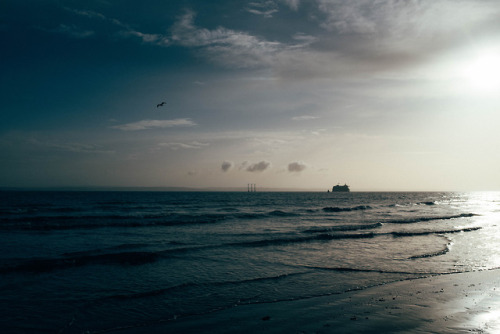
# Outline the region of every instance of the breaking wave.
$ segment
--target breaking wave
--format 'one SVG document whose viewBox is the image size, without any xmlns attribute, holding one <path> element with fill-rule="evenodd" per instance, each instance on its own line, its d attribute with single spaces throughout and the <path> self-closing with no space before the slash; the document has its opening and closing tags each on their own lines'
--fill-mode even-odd
<svg viewBox="0 0 500 334">
<path fill-rule="evenodd" d="M 449 252 L 450 250 L 449 245 L 447 245 L 441 250 L 436 252 L 419 255 L 417 255 L 409 257 L 409 259 L 415 259 L 428 258 L 443 255 Z"/>
<path fill-rule="evenodd" d="M 434 201 L 426 201 L 417 203 L 419 205 L 423 205 L 432 206 L 438 204 Z"/>
<path fill-rule="evenodd" d="M 319 270 L 333 271 L 340 272 L 360 272 L 389 274 L 402 274 L 409 275 L 436 274 L 434 273 L 422 273 L 418 272 L 398 271 L 393 271 L 374 269 L 350 268 L 352 267 L 332 267 L 312 266 L 306 266 L 304 267 Z"/>
<path fill-rule="evenodd" d="M 397 224 L 409 224 L 423 222 L 437 220 L 447 220 L 461 218 L 466 218 L 470 217 L 477 216 L 477 214 L 471 213 L 462 213 L 464 214 L 454 215 L 444 216 L 428 217 L 430 216 L 424 217 L 418 217 L 403 219 L 390 220 L 384 221 L 384 223 Z"/>
<path fill-rule="evenodd" d="M 235 246 L 258 247 L 276 245 L 282 245 L 296 243 L 301 243 L 315 241 L 323 241 L 343 239 L 351 239 L 372 238 L 376 235 L 375 233 L 343 234 L 321 234 L 305 237 L 300 237 L 280 238 L 259 240 L 246 242 L 234 243 L 228 245 Z"/>
<path fill-rule="evenodd" d="M 328 212 L 346 212 L 363 210 L 367 210 L 372 208 L 372 207 L 365 205 L 359 205 L 361 206 L 349 207 L 325 207 L 324 206 L 323 211 Z"/>
<path fill-rule="evenodd" d="M 351 231 L 356 231 L 360 230 L 373 229 L 381 227 L 384 224 L 380 223 L 372 223 L 374 224 L 354 225 L 343 225 L 324 227 L 314 227 L 310 229 L 303 231 L 303 233 L 321 233 L 330 232 Z"/>
<path fill-rule="evenodd" d="M 99 249 L 85 251 L 64 253 L 61 257 L 51 258 L 18 259 L 4 260 L 0 268 L 0 273 L 27 272 L 37 273 L 90 265 L 112 265 L 133 266 L 147 264 L 188 252 L 210 249 L 233 247 L 262 247 L 313 242 L 353 239 L 366 239 L 390 235 L 396 238 L 469 232 L 476 231 L 482 227 L 470 227 L 460 229 L 413 231 L 405 231 L 378 233 L 371 232 L 365 233 L 323 233 L 326 229 L 312 230 L 306 230 L 305 233 L 320 233 L 304 236 L 264 239 L 231 243 L 197 246 L 188 246 L 156 251 L 124 251 L 147 246 L 143 244 L 125 244 Z M 342 231 L 359 230 L 380 227 L 381 223 L 357 226 L 344 226 L 332 227 Z M 435 253 L 414 256 L 409 259 L 437 256 L 447 253 L 449 249 L 445 249 Z M 171 245 L 179 246 L 183 244 L 172 242 Z"/>
<path fill-rule="evenodd" d="M 393 236 L 398 237 L 402 237 L 421 236 L 433 234 L 446 234 L 453 233 L 468 232 L 475 231 L 481 229 L 481 227 L 469 227 L 471 228 L 466 228 L 449 230 L 445 230 L 423 231 L 408 231 L 394 232 L 390 232 Z"/>
</svg>

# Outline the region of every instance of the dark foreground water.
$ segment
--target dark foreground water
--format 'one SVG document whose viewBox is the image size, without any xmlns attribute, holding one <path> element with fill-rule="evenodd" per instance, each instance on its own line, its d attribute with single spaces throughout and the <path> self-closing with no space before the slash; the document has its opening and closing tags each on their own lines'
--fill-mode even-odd
<svg viewBox="0 0 500 334">
<path fill-rule="evenodd" d="M 500 193 L 341 193 L 101 192 L 0 192 L 0 327 L 2 333 L 82 333 L 119 332 L 122 328 L 141 327 L 146 333 L 148 324 L 167 323 L 181 317 L 214 312 L 240 305 L 300 299 L 341 293 L 394 281 L 431 275 L 497 268 L 500 264 Z"/>
</svg>

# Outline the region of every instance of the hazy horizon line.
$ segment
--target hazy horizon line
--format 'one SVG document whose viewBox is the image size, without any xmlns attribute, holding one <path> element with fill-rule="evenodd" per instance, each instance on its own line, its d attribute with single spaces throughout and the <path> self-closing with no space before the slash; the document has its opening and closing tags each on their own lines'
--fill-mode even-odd
<svg viewBox="0 0 500 334">
<path fill-rule="evenodd" d="M 248 192 L 248 188 L 244 186 L 236 187 L 191 187 L 169 186 L 10 186 L 4 187 L 0 186 L 0 191 L 136 191 L 181 192 Z M 323 192 L 327 193 L 331 188 L 308 188 L 286 187 L 257 187 L 257 192 Z M 397 190 L 367 189 L 352 190 L 349 192 L 494 192 L 499 190 Z"/>
</svg>

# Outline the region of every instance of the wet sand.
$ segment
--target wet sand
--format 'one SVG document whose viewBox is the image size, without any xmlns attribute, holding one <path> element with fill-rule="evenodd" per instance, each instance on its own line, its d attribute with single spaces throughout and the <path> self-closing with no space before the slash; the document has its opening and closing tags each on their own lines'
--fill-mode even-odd
<svg viewBox="0 0 500 334">
<path fill-rule="evenodd" d="M 490 270 L 456 274 L 450 274 L 396 282 L 361 290 L 347 292 L 342 294 L 312 298 L 302 300 L 240 306 L 204 315 L 193 316 L 148 326 L 126 329 L 119 333 L 304 333 L 500 333 L 500 270 Z"/>
</svg>

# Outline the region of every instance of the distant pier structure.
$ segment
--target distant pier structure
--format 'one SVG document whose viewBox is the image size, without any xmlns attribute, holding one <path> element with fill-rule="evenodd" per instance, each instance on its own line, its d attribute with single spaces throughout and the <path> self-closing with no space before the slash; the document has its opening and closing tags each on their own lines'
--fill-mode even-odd
<svg viewBox="0 0 500 334">
<path fill-rule="evenodd" d="M 250 192 L 256 192 L 256 184 L 248 184 L 247 187 L 247 191 Z"/>
</svg>

